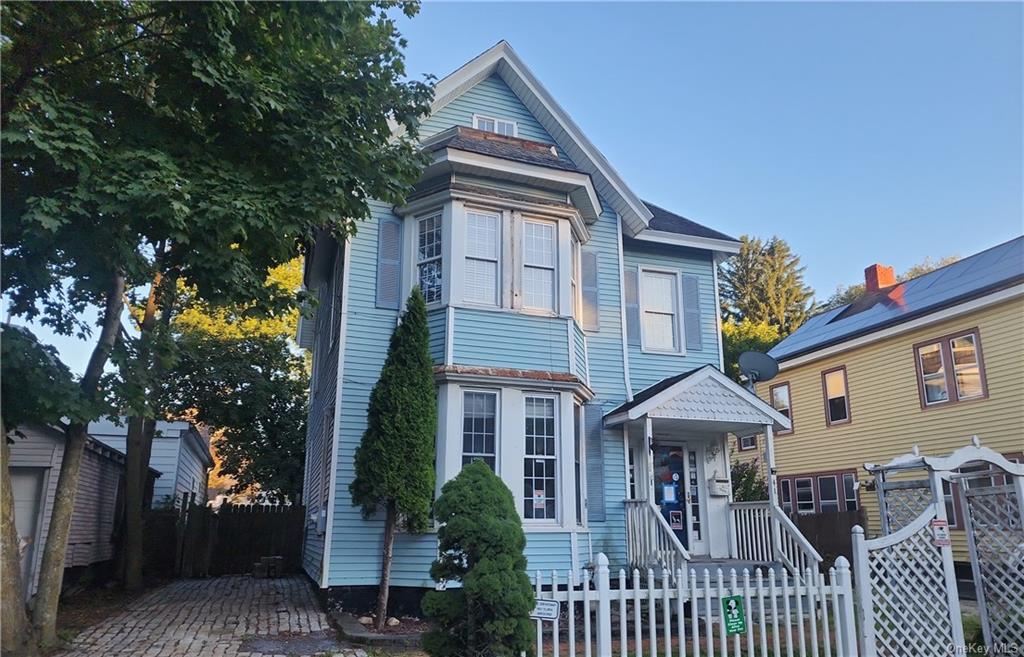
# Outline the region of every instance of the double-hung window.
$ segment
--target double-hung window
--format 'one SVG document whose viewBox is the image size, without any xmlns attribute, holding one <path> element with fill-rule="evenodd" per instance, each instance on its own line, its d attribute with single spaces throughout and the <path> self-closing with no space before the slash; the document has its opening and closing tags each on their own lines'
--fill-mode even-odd
<svg viewBox="0 0 1024 657">
<path fill-rule="evenodd" d="M 845 510 L 850 511 L 854 511 L 858 509 L 856 478 L 853 473 L 843 473 L 843 483 L 845 503 Z"/>
<path fill-rule="evenodd" d="M 787 514 L 791 514 L 793 511 L 792 490 L 790 481 L 786 479 L 779 480 L 779 484 L 781 496 L 781 504 L 783 511 Z"/>
<path fill-rule="evenodd" d="M 554 312 L 556 308 L 556 294 L 555 289 L 557 265 L 557 237 L 556 224 L 552 222 L 526 219 L 523 223 L 523 258 L 522 281 L 523 308 Z"/>
<path fill-rule="evenodd" d="M 479 130 L 496 133 L 504 136 L 517 137 L 517 126 L 516 122 L 487 116 L 474 115 L 474 127 Z"/>
<path fill-rule="evenodd" d="M 791 423 L 791 429 L 779 431 L 776 435 L 783 435 L 793 432 L 792 424 L 793 420 L 792 414 L 789 382 L 772 385 L 770 388 L 770 401 L 773 408 L 781 414 L 787 417 Z"/>
<path fill-rule="evenodd" d="M 840 509 L 840 501 L 837 477 L 836 475 L 818 476 L 819 508 L 819 512 L 838 512 Z"/>
<path fill-rule="evenodd" d="M 442 215 L 439 213 L 421 218 L 417 224 L 417 280 L 427 304 L 442 301 L 442 246 L 443 242 L 442 225 Z"/>
<path fill-rule="evenodd" d="M 812 514 L 816 511 L 813 480 L 809 478 L 797 478 L 794 480 L 796 495 L 796 502 L 797 512 L 801 514 Z"/>
<path fill-rule="evenodd" d="M 467 391 L 463 392 L 463 441 L 462 466 L 481 459 L 494 471 L 496 471 L 497 411 L 497 402 L 498 396 L 496 392 Z"/>
<path fill-rule="evenodd" d="M 677 273 L 641 269 L 641 290 L 640 291 L 642 312 L 642 330 L 643 348 L 646 350 L 679 353 L 680 349 L 679 292 Z"/>
<path fill-rule="evenodd" d="M 979 335 L 977 329 L 918 344 L 914 347 L 919 388 L 922 406 L 929 407 L 985 397 L 987 392 L 982 363 Z"/>
<path fill-rule="evenodd" d="M 822 373 L 822 377 L 825 400 L 825 408 L 827 425 L 831 425 L 847 423 L 851 420 L 848 388 L 845 366 Z"/>
<path fill-rule="evenodd" d="M 525 396 L 525 421 L 524 494 L 524 519 L 555 520 L 557 509 L 557 464 L 558 436 L 556 398 L 548 396 Z"/>
<path fill-rule="evenodd" d="M 500 215 L 489 211 L 466 210 L 466 253 L 464 287 L 465 300 L 469 302 L 490 305 L 499 305 L 500 253 L 500 242 L 501 226 Z"/>
</svg>

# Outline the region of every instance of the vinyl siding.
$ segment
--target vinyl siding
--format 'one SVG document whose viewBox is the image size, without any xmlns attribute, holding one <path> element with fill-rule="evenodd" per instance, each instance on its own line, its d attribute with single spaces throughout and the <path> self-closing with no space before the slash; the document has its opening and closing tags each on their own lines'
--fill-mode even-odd
<svg viewBox="0 0 1024 657">
<path fill-rule="evenodd" d="M 536 316 L 513 312 L 460 308 L 456 308 L 454 328 L 454 364 L 493 367 L 510 367 L 526 370 L 569 372 L 568 336 L 565 318 Z M 515 339 L 496 339 L 497 336 L 515 337 Z"/>
<path fill-rule="evenodd" d="M 574 363 L 573 361 L 574 372 L 581 381 L 587 382 L 589 376 L 588 369 L 587 347 L 585 334 L 583 330 L 575 321 L 571 321 L 571 326 L 572 334 Z"/>
<path fill-rule="evenodd" d="M 428 310 L 429 348 L 431 357 L 435 364 L 443 364 L 445 358 L 447 319 L 447 310 L 442 308 Z"/>
<path fill-rule="evenodd" d="M 718 366 L 719 360 L 715 300 L 713 263 L 710 252 L 666 246 L 627 239 L 624 246 L 624 267 L 634 268 L 646 266 L 674 270 L 686 274 L 698 276 L 702 346 L 701 350 L 690 350 L 684 355 L 663 354 L 644 352 L 640 346 L 631 345 L 629 355 L 631 384 L 635 393 L 669 376 L 691 370 L 709 364 Z"/>
<path fill-rule="evenodd" d="M 205 504 L 207 497 L 207 479 L 206 466 L 203 456 L 197 452 L 197 448 L 189 443 L 189 439 L 183 435 L 180 439 L 178 468 L 176 492 L 179 500 L 185 494 L 196 493 L 196 502 Z"/>
<path fill-rule="evenodd" d="M 175 505 L 180 498 L 178 482 L 180 438 L 169 434 L 155 435 L 153 441 L 149 467 L 161 473 L 155 481 L 152 506 Z M 126 452 L 127 423 L 119 426 L 106 421 L 90 423 L 89 430 L 91 436 L 122 453 Z"/>
<path fill-rule="evenodd" d="M 977 435 L 985 446 L 1003 454 L 1024 452 L 1024 370 L 1020 367 L 1024 360 L 1024 298 L 1018 297 L 1010 301 L 859 348 L 781 372 L 770 384 L 790 382 L 795 432 L 776 439 L 776 459 L 779 475 L 797 474 L 855 468 L 863 485 L 872 479 L 863 469 L 864 462 L 884 463 L 918 446 L 922 454 L 941 456 L 969 443 L 971 435 Z M 989 397 L 938 408 L 920 408 L 913 344 L 975 327 L 979 330 Z M 820 372 L 845 364 L 849 385 L 851 423 L 826 428 Z M 860 490 L 859 500 L 867 515 L 869 536 L 880 530 L 876 492 Z M 954 529 L 952 533 L 955 559 L 967 561 L 965 532 Z M 739 459 L 759 458 L 759 451 L 741 452 Z M 768 383 L 758 386 L 759 395 L 767 399 Z"/>
</svg>

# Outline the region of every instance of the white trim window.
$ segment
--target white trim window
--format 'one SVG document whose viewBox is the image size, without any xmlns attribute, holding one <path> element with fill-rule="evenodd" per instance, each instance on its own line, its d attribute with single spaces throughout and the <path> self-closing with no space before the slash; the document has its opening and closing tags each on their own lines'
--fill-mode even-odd
<svg viewBox="0 0 1024 657">
<path fill-rule="evenodd" d="M 837 477 L 833 475 L 818 476 L 819 512 L 838 512 L 840 509 L 840 502 Z"/>
<path fill-rule="evenodd" d="M 478 460 L 484 461 L 493 471 L 497 472 L 497 421 L 498 393 L 489 391 L 463 391 L 462 466 Z"/>
<path fill-rule="evenodd" d="M 586 486 L 585 481 L 585 466 L 584 462 L 585 442 L 585 430 L 583 416 L 583 405 L 574 402 L 573 406 L 574 420 L 574 482 L 576 525 L 581 527 L 586 525 L 585 514 L 586 510 L 585 493 Z"/>
<path fill-rule="evenodd" d="M 917 352 L 926 405 L 944 402 L 949 400 L 945 362 L 941 343 L 937 342 L 918 347 Z"/>
<path fill-rule="evenodd" d="M 555 312 L 557 296 L 555 286 L 557 279 L 557 226 L 554 222 L 528 219 L 523 221 L 523 254 L 522 285 L 523 305 L 526 309 Z"/>
<path fill-rule="evenodd" d="M 467 302 L 488 305 L 499 305 L 500 258 L 501 246 L 501 216 L 497 213 L 478 210 L 466 210 L 466 249 L 464 287 L 464 297 Z"/>
<path fill-rule="evenodd" d="M 681 353 L 680 306 L 680 293 L 679 276 L 677 272 L 642 269 L 640 279 L 640 292 L 643 347 L 644 351 L 653 351 L 675 353 Z"/>
<path fill-rule="evenodd" d="M 443 289 L 442 272 L 443 235 L 442 226 L 442 213 L 437 213 L 418 219 L 417 225 L 417 251 L 416 255 L 417 273 L 417 281 L 424 296 L 425 300 L 428 304 L 441 302 Z"/>
<path fill-rule="evenodd" d="M 855 475 L 851 473 L 843 473 L 843 480 L 845 507 L 845 511 L 855 511 L 858 509 L 857 488 Z"/>
<path fill-rule="evenodd" d="M 812 514 L 816 512 L 815 501 L 813 480 L 811 477 L 794 479 L 795 492 L 797 512 L 800 514 Z"/>
<path fill-rule="evenodd" d="M 499 118 L 481 115 L 474 115 L 473 118 L 475 129 L 510 137 L 518 137 L 518 129 L 517 122 Z"/>
<path fill-rule="evenodd" d="M 983 397 L 986 391 L 982 382 L 979 357 L 976 337 L 972 332 L 955 337 L 950 340 L 950 349 L 958 399 L 962 400 Z"/>
<path fill-rule="evenodd" d="M 523 513 L 526 520 L 548 520 L 553 521 L 557 519 L 558 460 L 557 456 L 559 448 L 557 398 L 550 396 L 528 396 L 524 396 L 525 410 L 524 502 Z"/>
<path fill-rule="evenodd" d="M 781 504 L 783 511 L 787 514 L 792 514 L 793 510 L 792 489 L 790 480 L 786 479 L 782 479 L 779 483 L 780 490 Z"/>
</svg>

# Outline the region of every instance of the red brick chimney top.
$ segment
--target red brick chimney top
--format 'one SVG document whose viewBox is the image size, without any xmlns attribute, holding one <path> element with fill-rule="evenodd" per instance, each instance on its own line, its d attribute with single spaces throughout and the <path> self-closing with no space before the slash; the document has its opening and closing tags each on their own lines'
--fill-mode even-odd
<svg viewBox="0 0 1024 657">
<path fill-rule="evenodd" d="M 886 266 L 876 263 L 864 269 L 866 290 L 869 292 L 875 292 L 879 290 L 893 286 L 897 283 L 893 268 L 890 266 Z"/>
</svg>

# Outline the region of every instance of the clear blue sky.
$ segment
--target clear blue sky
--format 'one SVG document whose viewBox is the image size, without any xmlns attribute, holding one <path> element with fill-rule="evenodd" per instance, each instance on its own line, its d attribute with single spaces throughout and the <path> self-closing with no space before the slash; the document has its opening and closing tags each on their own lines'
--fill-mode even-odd
<svg viewBox="0 0 1024 657">
<path fill-rule="evenodd" d="M 640 196 L 729 234 L 778 235 L 789 242 L 807 267 L 806 278 L 823 299 L 839 284 L 859 282 L 864 267 L 877 261 L 903 270 L 928 256 L 967 255 L 1024 233 L 1024 87 L 1024 12 L 1021 4 L 929 3 L 785 4 L 428 3 L 414 20 L 402 20 L 409 74 L 433 73 L 440 78 L 503 38 L 509 42 Z M 40 331 L 40 338 L 55 343 L 73 370 L 81 373 L 89 354 L 85 345 Z"/>
</svg>

